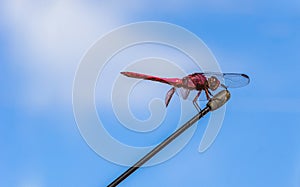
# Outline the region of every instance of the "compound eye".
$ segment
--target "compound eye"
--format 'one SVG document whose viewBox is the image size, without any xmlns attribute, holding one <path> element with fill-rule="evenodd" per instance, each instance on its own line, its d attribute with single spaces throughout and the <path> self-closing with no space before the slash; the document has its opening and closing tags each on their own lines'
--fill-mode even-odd
<svg viewBox="0 0 300 187">
<path fill-rule="evenodd" d="M 208 87 L 212 90 L 214 91 L 215 90 L 219 87 L 220 82 L 219 81 L 216 77 L 213 76 L 209 78 L 208 81 Z"/>
</svg>

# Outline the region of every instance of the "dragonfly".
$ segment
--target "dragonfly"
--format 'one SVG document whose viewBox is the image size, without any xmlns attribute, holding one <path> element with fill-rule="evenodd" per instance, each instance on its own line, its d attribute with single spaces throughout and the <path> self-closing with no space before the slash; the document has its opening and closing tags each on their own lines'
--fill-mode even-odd
<svg viewBox="0 0 300 187">
<path fill-rule="evenodd" d="M 249 76 L 245 74 L 239 73 L 227 73 L 209 72 L 205 72 L 193 73 L 186 76 L 182 78 L 165 78 L 144 74 L 133 72 L 119 72 L 123 75 L 128 77 L 147 80 L 154 81 L 167 84 L 173 86 L 167 93 L 165 99 L 165 103 L 166 107 L 167 107 L 171 99 L 177 88 L 179 88 L 181 95 L 183 99 L 187 99 L 191 91 L 197 91 L 197 93 L 193 100 L 193 104 L 198 111 L 202 110 L 201 109 L 197 102 L 202 91 L 204 91 L 207 101 L 214 95 L 211 93 L 219 88 L 222 88 L 227 90 L 227 88 L 236 88 L 245 86 L 249 84 L 250 80 Z"/>
</svg>

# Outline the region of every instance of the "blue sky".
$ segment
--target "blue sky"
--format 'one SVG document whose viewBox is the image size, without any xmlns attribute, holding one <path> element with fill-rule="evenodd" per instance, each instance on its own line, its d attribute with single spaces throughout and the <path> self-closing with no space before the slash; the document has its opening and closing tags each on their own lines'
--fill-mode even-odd
<svg viewBox="0 0 300 187">
<path fill-rule="evenodd" d="M 126 180 L 121 186 L 248 186 L 300 187 L 300 181 L 300 110 L 297 106 L 300 102 L 299 76 L 300 46 L 299 24 L 300 12 L 300 4 L 297 0 L 285 1 L 242 1 L 226 0 L 174 2 L 170 1 L 158 2 L 130 1 L 125 3 L 86 1 L 51 1 L 39 2 L 28 0 L 13 0 L 0 2 L 0 54 L 1 58 L 0 69 L 1 98 L 0 128 L 0 186 L 15 186 L 19 187 L 32 186 L 105 186 L 127 168 L 107 161 L 99 156 L 87 145 L 77 129 L 72 109 L 72 89 L 74 75 L 82 57 L 91 44 L 104 34 L 119 26 L 138 21 L 165 21 L 184 27 L 202 39 L 214 54 L 224 72 L 242 72 L 251 76 L 251 83 L 246 87 L 231 91 L 232 97 L 228 104 L 223 126 L 214 144 L 205 153 L 199 153 L 197 149 L 207 123 L 208 117 L 199 123 L 196 133 L 186 147 L 173 158 L 159 165 L 140 169 Z M 157 139 L 163 139 L 171 132 L 166 129 Z M 174 110 L 177 106 L 175 101 L 166 112 Z M 138 113 L 142 118 L 150 114 Z M 127 139 L 126 134 L 119 139 Z M 161 87 L 163 93 L 167 87 Z"/>
</svg>

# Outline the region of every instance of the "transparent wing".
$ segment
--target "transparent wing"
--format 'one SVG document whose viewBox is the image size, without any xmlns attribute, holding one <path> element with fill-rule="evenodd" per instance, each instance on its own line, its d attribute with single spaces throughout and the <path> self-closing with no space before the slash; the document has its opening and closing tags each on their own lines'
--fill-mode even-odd
<svg viewBox="0 0 300 187">
<path fill-rule="evenodd" d="M 187 99 L 190 93 L 190 90 L 189 89 L 181 88 L 179 89 L 181 97 L 185 100 Z"/>
<path fill-rule="evenodd" d="M 245 86 L 249 84 L 250 80 L 249 76 L 245 74 L 231 73 L 224 73 L 223 76 L 225 80 L 225 85 L 230 88 L 236 88 Z"/>
<path fill-rule="evenodd" d="M 208 72 L 204 73 L 200 73 L 202 74 L 207 78 L 214 76 L 219 80 L 221 84 L 223 84 L 228 88 L 237 88 L 245 86 L 249 84 L 250 80 L 249 76 L 245 74 L 235 73 L 223 73 L 211 72 Z"/>
</svg>

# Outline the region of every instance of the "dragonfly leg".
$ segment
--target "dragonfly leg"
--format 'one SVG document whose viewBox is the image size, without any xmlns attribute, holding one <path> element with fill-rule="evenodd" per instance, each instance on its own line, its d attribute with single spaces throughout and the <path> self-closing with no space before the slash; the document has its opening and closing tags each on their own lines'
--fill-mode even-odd
<svg viewBox="0 0 300 187">
<path fill-rule="evenodd" d="M 166 108 L 167 107 L 172 97 L 175 92 L 176 88 L 175 90 L 175 87 L 173 87 L 167 92 L 166 96 L 165 101 Z"/>
<path fill-rule="evenodd" d="M 209 90 L 207 89 L 208 92 L 210 96 L 213 96 Z"/>
<path fill-rule="evenodd" d="M 209 95 L 210 93 L 208 89 L 206 87 L 205 92 L 207 100 L 210 100 L 210 96 Z"/>
<path fill-rule="evenodd" d="M 223 84 L 221 84 L 221 87 L 225 88 L 227 91 L 227 86 L 226 86 Z"/>
<path fill-rule="evenodd" d="M 198 112 L 202 111 L 201 110 L 201 109 L 197 102 L 193 102 L 194 105 Z"/>
<path fill-rule="evenodd" d="M 199 113 L 201 110 L 201 109 L 197 102 L 199 97 L 201 93 L 201 91 L 199 91 L 193 100 L 193 104 Z"/>
</svg>

